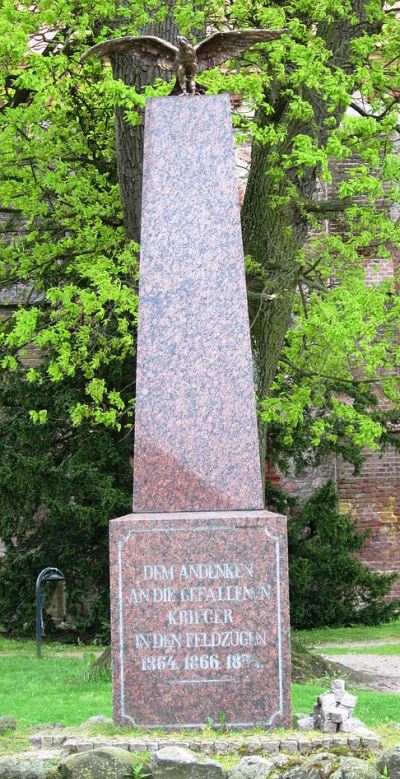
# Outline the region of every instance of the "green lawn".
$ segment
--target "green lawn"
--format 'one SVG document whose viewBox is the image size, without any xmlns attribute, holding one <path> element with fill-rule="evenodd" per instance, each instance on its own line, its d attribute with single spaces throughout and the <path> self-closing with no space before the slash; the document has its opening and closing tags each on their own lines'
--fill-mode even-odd
<svg viewBox="0 0 400 779">
<path fill-rule="evenodd" d="M 340 643 L 349 643 L 352 641 L 386 641 L 390 644 L 390 640 L 400 640 L 400 620 L 376 626 L 370 626 L 358 625 L 353 627 L 335 628 L 318 628 L 310 630 L 295 631 L 295 635 L 306 644 L 315 645 L 322 643 L 329 644 L 337 642 Z"/>
<path fill-rule="evenodd" d="M 43 655 L 65 654 L 69 654 L 73 653 L 78 655 L 84 653 L 101 653 L 102 648 L 97 645 L 82 645 L 68 644 L 56 642 L 47 642 L 44 639 L 42 646 Z M 6 637 L 0 633 L 0 655 L 5 654 L 16 653 L 34 657 L 36 654 L 36 644 L 34 640 L 30 639 L 11 639 Z"/>
<path fill-rule="evenodd" d="M 63 651 L 74 652 L 75 656 L 62 656 L 59 647 L 45 646 L 42 660 L 35 658 L 33 642 L 25 643 L 14 652 L 11 644 L 5 645 L 3 639 L 0 654 L 0 715 L 13 715 L 22 729 L 28 726 L 43 723 L 58 723 L 71 726 L 79 724 L 96 713 L 111 716 L 111 683 L 106 680 L 87 681 L 86 676 L 90 655 L 83 653 L 82 648 L 63 647 Z M 395 721 L 400 722 L 400 695 L 356 691 L 360 699 L 355 714 L 372 727 Z M 328 685 L 307 684 L 302 685 L 294 684 L 293 689 L 293 709 L 295 713 L 310 711 L 316 698 Z"/>
<path fill-rule="evenodd" d="M 319 651 L 325 655 L 335 655 L 360 654 L 391 655 L 400 655 L 400 644 L 389 644 L 361 646 L 355 646 L 350 643 L 346 646 L 323 646 Z"/>
<path fill-rule="evenodd" d="M 58 723 L 66 725 L 77 725 L 93 715 L 100 713 L 111 717 L 111 683 L 102 679 L 94 682 L 85 680 L 85 672 L 88 666 L 88 659 L 82 655 L 82 649 L 76 653 L 76 657 L 65 657 L 52 653 L 47 649 L 42 659 L 38 659 L 32 654 L 23 654 L 19 652 L 12 656 L 0 653 L 0 676 L 1 682 L 0 715 L 10 715 L 15 717 L 20 726 L 43 723 Z"/>
</svg>

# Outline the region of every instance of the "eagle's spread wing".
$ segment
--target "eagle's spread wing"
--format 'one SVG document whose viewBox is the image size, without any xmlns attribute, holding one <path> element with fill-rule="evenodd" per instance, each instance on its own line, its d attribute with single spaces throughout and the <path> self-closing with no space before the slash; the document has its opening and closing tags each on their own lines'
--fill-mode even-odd
<svg viewBox="0 0 400 779">
<path fill-rule="evenodd" d="M 275 30 L 253 29 L 245 29 L 243 30 L 235 30 L 215 33 L 202 41 L 195 48 L 196 53 L 198 60 L 198 72 L 214 67 L 229 59 L 233 58 L 250 46 L 256 43 L 267 42 L 281 37 L 288 29 Z"/>
<path fill-rule="evenodd" d="M 81 58 L 81 62 L 93 55 L 101 57 L 108 56 L 112 54 L 128 54 L 133 56 L 147 65 L 160 67 L 165 70 L 173 70 L 176 57 L 178 50 L 174 45 L 155 36 L 127 36 L 120 38 L 112 39 L 95 45 L 85 52 Z"/>
</svg>

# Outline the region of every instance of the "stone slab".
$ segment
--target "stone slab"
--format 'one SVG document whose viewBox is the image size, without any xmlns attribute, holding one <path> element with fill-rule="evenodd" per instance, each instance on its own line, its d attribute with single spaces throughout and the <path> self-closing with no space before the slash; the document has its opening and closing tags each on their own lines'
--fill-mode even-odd
<svg viewBox="0 0 400 779">
<path fill-rule="evenodd" d="M 229 95 L 184 98 L 178 97 L 157 98 L 149 101 L 146 106 L 143 183 L 134 462 L 133 511 L 173 512 L 177 511 L 263 509 L 248 313 Z"/>
<path fill-rule="evenodd" d="M 198 727 L 223 712 L 226 724 L 241 726 L 290 725 L 290 693 L 288 591 L 285 517 L 264 511 L 233 511 L 162 514 L 133 514 L 110 522 L 111 574 L 111 600 L 114 718 L 118 723 L 149 727 Z"/>
<path fill-rule="evenodd" d="M 178 746 L 212 755 L 219 755 L 223 751 L 242 755 L 247 754 L 252 755 L 261 753 L 270 754 L 278 754 L 283 748 L 283 742 L 272 738 L 257 738 L 245 736 L 233 738 L 229 736 L 223 740 L 217 733 L 214 738 L 200 740 L 195 737 L 188 739 L 174 738 L 172 733 L 169 738 L 160 741 L 155 737 L 147 742 L 134 738 L 124 741 L 120 737 L 108 738 L 99 736 L 95 737 L 91 748 L 96 749 L 107 746 L 126 748 L 132 753 L 153 752 L 166 745 Z M 322 737 L 315 748 L 326 750 L 332 748 L 334 742 L 346 746 L 351 750 L 358 750 L 361 743 L 361 736 L 353 735 L 348 737 L 336 738 Z M 22 757 L 34 755 L 39 758 L 47 760 L 46 756 L 53 758 L 61 755 L 61 749 L 46 750 L 41 746 L 42 735 L 29 738 L 35 749 L 28 752 L 20 753 Z M 299 734 L 298 738 L 293 740 L 293 744 L 297 741 L 298 751 L 303 754 L 312 752 L 314 746 L 312 738 Z M 74 740 L 70 739 L 66 740 L 62 754 L 67 755 L 77 753 L 76 745 L 80 743 L 79 736 Z M 373 746 L 380 745 L 380 738 L 372 732 L 369 737 L 362 738 L 375 739 Z"/>
</svg>

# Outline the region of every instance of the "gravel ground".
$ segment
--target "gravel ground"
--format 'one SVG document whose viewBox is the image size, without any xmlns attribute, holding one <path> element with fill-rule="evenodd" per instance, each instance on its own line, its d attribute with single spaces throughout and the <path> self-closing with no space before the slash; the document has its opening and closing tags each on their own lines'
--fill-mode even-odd
<svg viewBox="0 0 400 779">
<path fill-rule="evenodd" d="M 369 654 L 327 655 L 322 655 L 328 660 L 345 667 L 365 674 L 369 689 L 374 689 L 379 691 L 394 692 L 400 693 L 400 656 L 396 656 Z"/>
</svg>

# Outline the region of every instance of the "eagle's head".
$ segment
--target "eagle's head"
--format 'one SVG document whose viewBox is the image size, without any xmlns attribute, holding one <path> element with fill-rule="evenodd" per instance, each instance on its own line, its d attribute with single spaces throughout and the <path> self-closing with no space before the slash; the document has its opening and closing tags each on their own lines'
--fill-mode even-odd
<svg viewBox="0 0 400 779">
<path fill-rule="evenodd" d="M 189 40 L 184 36 L 177 36 L 177 39 L 179 47 L 185 49 L 189 47 L 192 48 L 192 46 Z"/>
</svg>

